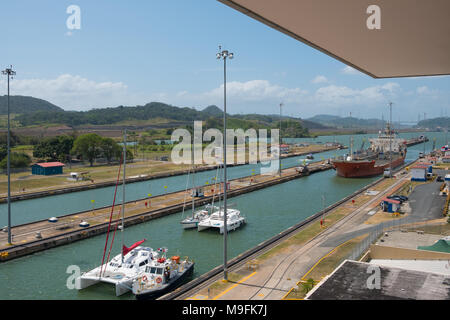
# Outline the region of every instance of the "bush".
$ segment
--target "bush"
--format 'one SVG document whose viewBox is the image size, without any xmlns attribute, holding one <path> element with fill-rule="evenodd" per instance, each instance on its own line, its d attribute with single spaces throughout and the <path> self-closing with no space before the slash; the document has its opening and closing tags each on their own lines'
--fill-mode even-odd
<svg viewBox="0 0 450 320">
<path fill-rule="evenodd" d="M 10 167 L 13 168 L 23 168 L 28 167 L 31 163 L 31 159 L 27 154 L 23 153 L 16 153 L 14 152 L 10 154 Z M 0 163 L 0 167 L 3 169 L 7 169 L 7 157 L 5 157 Z"/>
</svg>

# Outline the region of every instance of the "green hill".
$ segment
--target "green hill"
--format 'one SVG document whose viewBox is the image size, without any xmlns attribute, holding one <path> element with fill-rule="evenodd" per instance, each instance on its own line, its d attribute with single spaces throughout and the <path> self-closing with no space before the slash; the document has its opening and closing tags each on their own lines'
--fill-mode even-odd
<svg viewBox="0 0 450 320">
<path fill-rule="evenodd" d="M 214 105 L 212 105 L 202 110 L 202 113 L 215 117 L 218 117 L 223 116 L 223 110 Z"/>
<path fill-rule="evenodd" d="M 439 118 L 435 118 L 423 120 L 419 122 L 416 126 L 416 127 L 423 128 L 427 128 L 432 130 L 439 129 L 445 129 L 450 127 L 450 117 L 437 117 Z"/>
<path fill-rule="evenodd" d="M 47 101 L 40 99 L 28 96 L 10 96 L 10 114 L 26 114 L 35 112 L 40 111 L 53 112 L 64 111 L 63 109 Z M 7 96 L 0 96 L 0 114 L 7 114 Z"/>
<path fill-rule="evenodd" d="M 338 128 L 362 128 L 366 129 L 371 128 L 382 128 L 385 122 L 381 120 L 377 119 L 363 119 L 352 117 L 342 117 L 331 115 L 317 115 L 307 120 L 321 124 L 326 126 Z"/>
</svg>

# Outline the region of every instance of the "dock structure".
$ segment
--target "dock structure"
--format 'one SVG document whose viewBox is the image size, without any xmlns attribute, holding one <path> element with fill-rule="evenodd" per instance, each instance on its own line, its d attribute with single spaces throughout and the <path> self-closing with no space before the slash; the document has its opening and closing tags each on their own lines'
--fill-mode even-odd
<svg viewBox="0 0 450 320">
<path fill-rule="evenodd" d="M 90 237 L 101 234 L 107 231 L 111 206 L 95 209 L 57 217 L 57 221 L 42 220 L 12 227 L 13 245 L 8 244 L 6 233 L 0 231 L 0 262 L 9 260 Z M 125 203 L 125 226 L 135 225 L 153 219 L 182 211 L 183 206 L 187 209 L 191 208 L 192 202 L 183 200 L 190 195 L 192 190 L 185 190 L 129 202 Z M 230 185 L 227 194 L 228 198 L 258 190 L 299 178 L 303 176 L 331 169 L 332 165 L 325 161 L 310 163 L 308 172 L 300 172 L 295 167 L 282 170 L 282 175 L 254 175 L 229 181 Z M 204 196 L 196 198 L 193 204 L 197 207 L 211 202 L 213 196 L 218 197 L 218 190 L 214 190 L 215 185 L 203 185 Z M 116 205 L 114 209 L 114 223 L 119 220 L 121 205 Z M 86 226 L 79 226 L 83 222 L 87 222 Z"/>
</svg>

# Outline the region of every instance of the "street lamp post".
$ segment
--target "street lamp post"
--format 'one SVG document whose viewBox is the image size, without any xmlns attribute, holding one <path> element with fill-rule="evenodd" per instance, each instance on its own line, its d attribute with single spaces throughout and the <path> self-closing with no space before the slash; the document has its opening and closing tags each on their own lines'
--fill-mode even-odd
<svg viewBox="0 0 450 320">
<path fill-rule="evenodd" d="M 10 76 L 11 78 L 17 73 L 12 70 L 12 65 L 1 72 L 2 74 L 7 75 L 7 165 L 8 187 L 8 201 L 7 199 L 8 207 L 8 243 L 12 245 L 11 222 L 11 203 L 10 199 L 11 195 L 10 188 L 10 84 Z"/>
<path fill-rule="evenodd" d="M 390 115 L 389 136 L 389 152 L 390 164 L 389 177 L 392 178 L 392 135 L 393 131 L 392 126 L 392 102 L 389 102 L 390 111 Z"/>
<path fill-rule="evenodd" d="M 233 59 L 234 55 L 227 50 L 222 50 L 221 46 L 219 46 L 219 51 L 216 55 L 217 60 L 223 59 L 224 63 L 224 105 L 223 128 L 223 149 L 224 179 L 224 196 L 223 194 L 224 214 L 224 265 L 223 263 L 224 280 L 226 281 L 228 280 L 227 267 L 227 159 L 226 150 L 227 146 L 226 129 L 227 125 L 226 118 L 226 64 L 227 58 Z"/>
<path fill-rule="evenodd" d="M 279 160 L 278 158 L 279 166 L 279 175 L 281 178 L 282 173 L 281 168 L 281 153 L 282 135 L 282 109 L 283 103 L 280 103 L 280 134 L 280 141 L 278 154 Z"/>
</svg>

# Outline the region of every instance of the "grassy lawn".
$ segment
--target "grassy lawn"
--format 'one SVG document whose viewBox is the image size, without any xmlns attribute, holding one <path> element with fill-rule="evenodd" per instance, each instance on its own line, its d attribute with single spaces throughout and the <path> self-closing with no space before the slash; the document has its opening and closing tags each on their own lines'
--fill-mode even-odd
<svg viewBox="0 0 450 320">
<path fill-rule="evenodd" d="M 50 176 L 45 176 L 31 175 L 31 172 L 15 173 L 11 174 L 11 193 L 23 193 L 23 188 L 25 188 L 25 192 L 30 192 L 34 189 L 55 189 L 63 187 L 68 187 L 87 184 L 91 184 L 91 181 L 71 181 L 67 180 L 70 172 L 86 172 L 88 176 L 96 182 L 107 181 L 114 180 L 117 176 L 119 165 L 101 165 L 90 167 L 82 167 L 64 168 L 64 175 Z M 127 177 L 142 175 L 149 175 L 163 172 L 188 169 L 188 165 L 176 165 L 170 162 L 164 162 L 149 161 L 132 163 L 127 165 Z M 7 190 L 7 175 L 0 175 L 0 194 L 6 194 Z"/>
<path fill-rule="evenodd" d="M 325 230 L 327 227 L 321 228 L 320 221 L 316 221 L 310 225 L 300 231 L 285 241 L 276 246 L 260 256 L 256 260 L 261 262 L 273 256 L 274 255 L 287 250 L 292 246 L 302 245 L 316 236 Z M 335 223 L 339 220 L 345 216 L 345 214 L 341 212 L 334 212 L 326 216 L 325 221 L 325 226 L 329 226 Z"/>
</svg>

